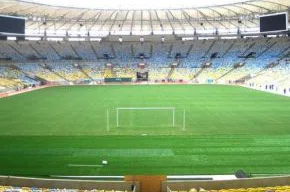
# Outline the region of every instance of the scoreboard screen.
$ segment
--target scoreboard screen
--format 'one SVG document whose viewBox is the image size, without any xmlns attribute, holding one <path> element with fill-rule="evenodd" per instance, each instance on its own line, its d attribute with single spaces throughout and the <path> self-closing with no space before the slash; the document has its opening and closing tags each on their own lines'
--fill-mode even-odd
<svg viewBox="0 0 290 192">
<path fill-rule="evenodd" d="M 25 20 L 24 18 L 8 16 L 4 16 L 0 15 L 0 33 L 4 33 L 21 34 L 25 34 Z"/>
<path fill-rule="evenodd" d="M 285 13 L 279 13 L 267 15 L 260 16 L 260 32 L 272 32 L 287 31 L 288 29 L 288 15 L 285 11 Z"/>
<path fill-rule="evenodd" d="M 137 80 L 140 81 L 148 81 L 148 72 L 142 72 L 144 73 L 140 72 L 137 72 Z"/>
</svg>

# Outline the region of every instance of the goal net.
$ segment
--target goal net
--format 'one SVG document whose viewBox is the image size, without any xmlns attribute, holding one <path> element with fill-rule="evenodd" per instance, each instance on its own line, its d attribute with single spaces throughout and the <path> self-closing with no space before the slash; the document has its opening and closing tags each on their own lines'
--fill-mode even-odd
<svg viewBox="0 0 290 192">
<path fill-rule="evenodd" d="M 121 108 L 116 108 L 116 126 L 119 127 L 175 127 L 175 108 L 173 107 L 119 107 Z"/>
</svg>

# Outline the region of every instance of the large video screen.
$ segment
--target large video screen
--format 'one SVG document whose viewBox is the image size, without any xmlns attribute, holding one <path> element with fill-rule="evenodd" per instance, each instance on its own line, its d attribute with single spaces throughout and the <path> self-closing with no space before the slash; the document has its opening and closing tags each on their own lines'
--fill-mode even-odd
<svg viewBox="0 0 290 192">
<path fill-rule="evenodd" d="M 15 17 L 5 16 L 1 16 L 0 14 L 0 33 L 6 33 L 21 34 L 25 34 L 25 19 L 23 18 Z"/>
<path fill-rule="evenodd" d="M 284 31 L 288 30 L 288 18 L 287 13 L 279 13 L 277 14 L 265 15 L 260 17 L 260 32 L 271 32 Z"/>
<path fill-rule="evenodd" d="M 140 81 L 148 81 L 148 72 L 137 72 L 136 76 L 137 74 L 137 80 Z"/>
</svg>

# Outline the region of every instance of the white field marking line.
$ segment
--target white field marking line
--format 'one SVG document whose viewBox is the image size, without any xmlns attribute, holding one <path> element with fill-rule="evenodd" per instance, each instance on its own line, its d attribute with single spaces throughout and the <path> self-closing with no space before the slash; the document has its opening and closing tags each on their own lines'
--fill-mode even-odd
<svg viewBox="0 0 290 192">
<path fill-rule="evenodd" d="M 73 176 L 69 175 L 71 176 L 59 175 L 50 175 L 50 177 L 65 178 L 71 178 L 75 179 L 82 178 L 89 178 L 89 179 L 91 178 L 102 179 L 106 178 L 111 179 L 124 179 L 124 176 L 92 176 L 94 175 L 90 176 Z M 116 182 L 124 182 L 122 181 L 113 181 Z M 109 180 L 108 182 L 110 182 Z"/>
<path fill-rule="evenodd" d="M 104 165 L 94 165 L 90 164 L 92 165 L 84 164 L 68 164 L 69 167 L 104 167 Z"/>
<path fill-rule="evenodd" d="M 120 107 L 122 108 L 115 108 L 118 110 L 173 110 L 176 108 L 174 107 L 130 107 L 126 108 Z"/>
</svg>

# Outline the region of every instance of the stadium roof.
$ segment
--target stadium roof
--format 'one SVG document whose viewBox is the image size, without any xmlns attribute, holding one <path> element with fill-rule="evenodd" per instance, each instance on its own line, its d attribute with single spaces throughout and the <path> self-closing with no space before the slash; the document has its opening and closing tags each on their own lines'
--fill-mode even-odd
<svg viewBox="0 0 290 192">
<path fill-rule="evenodd" d="M 119 35 L 131 34 L 135 32 L 139 34 L 156 33 L 161 33 L 184 32 L 198 30 L 218 29 L 225 30 L 258 28 L 258 15 L 278 12 L 289 11 L 290 4 L 290 0 L 254 0 L 238 2 L 227 4 L 201 7 L 160 9 L 131 9 L 121 8 L 117 9 L 109 8 L 83 8 L 58 6 L 20 0 L 0 0 L 0 14 L 27 17 L 26 30 L 51 31 L 74 31 L 108 33 Z"/>
<path fill-rule="evenodd" d="M 50 1 L 44 0 L 22 0 L 28 2 L 40 3 L 54 6 L 73 7 L 77 8 L 100 9 L 155 9 L 164 9 L 175 8 L 202 7 L 234 3 L 238 2 L 247 1 L 247 0 L 205 0 L 201 1 L 181 0 L 177 0 L 179 1 L 173 0 L 160 1 L 152 0 L 141 1 L 131 0 L 109 0 L 103 1 L 81 0 L 83 1 L 75 0 L 48 0 Z"/>
</svg>

